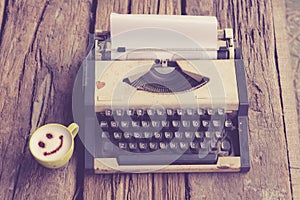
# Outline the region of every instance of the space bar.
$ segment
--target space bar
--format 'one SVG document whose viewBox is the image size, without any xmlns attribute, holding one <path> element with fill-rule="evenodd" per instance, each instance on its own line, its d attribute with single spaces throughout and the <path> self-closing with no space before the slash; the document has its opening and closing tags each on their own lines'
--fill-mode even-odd
<svg viewBox="0 0 300 200">
<path fill-rule="evenodd" d="M 204 157 L 199 157 L 199 155 L 197 154 L 185 154 L 181 155 L 146 155 L 121 155 L 117 158 L 119 165 L 164 165 L 175 164 L 179 165 L 188 164 L 214 164 L 217 162 L 218 156 L 217 154 L 209 154 Z"/>
</svg>

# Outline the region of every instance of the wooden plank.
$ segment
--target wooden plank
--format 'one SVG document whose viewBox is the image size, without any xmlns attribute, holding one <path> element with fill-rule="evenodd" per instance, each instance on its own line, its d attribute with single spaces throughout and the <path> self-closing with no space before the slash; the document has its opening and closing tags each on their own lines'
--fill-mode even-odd
<svg viewBox="0 0 300 200">
<path fill-rule="evenodd" d="M 294 199 L 300 199 L 300 158 L 299 149 L 300 145 L 298 127 L 298 119 L 296 101 L 293 84 L 291 77 L 293 73 L 292 67 L 290 67 L 291 63 L 289 51 L 288 46 L 286 28 L 286 20 L 281 20 L 286 17 L 285 1 L 275 0 L 272 1 L 273 11 L 277 15 L 274 15 L 274 25 L 276 45 L 277 60 L 276 64 L 279 72 L 281 91 L 282 92 L 281 97 L 283 108 L 283 114 L 285 126 L 285 130 L 288 152 L 289 160 L 290 180 L 292 187 L 292 194 Z"/>
<path fill-rule="evenodd" d="M 48 170 L 37 164 L 29 153 L 28 144 L 29 134 L 42 124 L 50 122 L 56 122 L 67 125 L 72 121 L 71 102 L 72 86 L 78 66 L 85 55 L 90 18 L 90 2 L 72 0 L 67 2 L 58 0 L 49 1 L 43 0 L 37 4 L 35 0 L 19 1 L 8 0 L 6 6 L 6 13 L 5 22 L 2 31 L 2 41 L 0 47 L 0 64 L 1 68 L 0 79 L 0 95 L 6 98 L 0 98 L 0 195 L 0 199 L 35 199 L 39 198 L 56 199 L 71 199 L 77 195 L 76 186 L 76 161 L 75 156 L 66 167 L 56 170 Z"/>
<path fill-rule="evenodd" d="M 159 7 L 158 11 L 160 11 L 157 13 L 162 14 L 166 14 L 181 15 L 181 1 L 179 0 L 165 0 L 163 1 L 159 1 Z"/>
<path fill-rule="evenodd" d="M 110 15 L 112 12 L 125 14 L 130 12 L 130 6 L 129 8 L 130 2 L 129 4 L 130 0 L 114 0 L 116 1 L 108 0 L 101 0 L 97 1 L 94 1 L 98 3 L 94 6 L 97 6 L 97 8 L 95 12 L 96 16 L 95 25 L 95 29 L 104 30 L 108 30 L 110 29 L 109 20 Z"/>
<path fill-rule="evenodd" d="M 111 175 L 99 175 L 89 174 L 85 174 L 84 179 L 84 193 L 83 198 L 86 199 L 113 199 L 111 186 L 112 178 L 111 180 Z M 101 190 L 96 190 L 96 188 L 101 188 Z"/>
<path fill-rule="evenodd" d="M 186 191 L 185 179 L 185 175 L 180 173 L 176 173 L 178 174 L 154 174 L 153 187 L 154 191 L 153 192 L 155 199 L 161 200 L 170 199 L 179 200 L 188 198 L 184 195 L 186 195 L 185 191 Z"/>
<path fill-rule="evenodd" d="M 158 14 L 159 12 L 160 5 L 160 1 L 158 0 L 146 0 L 142 1 L 136 0 L 132 0 L 131 3 L 131 13 L 136 14 Z M 162 3 L 164 2 L 163 0 Z"/>
<path fill-rule="evenodd" d="M 274 41 L 274 25 L 271 2 L 262 0 L 256 1 L 227 1 L 194 0 L 190 1 L 186 1 L 186 12 L 189 14 L 212 15 L 216 15 L 220 23 L 220 27 L 225 27 L 232 24 L 236 38 L 242 47 L 245 66 L 247 75 L 248 91 L 250 104 L 249 117 L 249 123 L 250 133 L 249 137 L 250 147 L 251 168 L 249 173 L 243 174 L 196 174 L 188 175 L 189 189 L 189 196 L 193 199 L 218 199 L 222 198 L 227 199 L 291 199 L 291 194 L 289 182 L 288 162 L 285 143 L 284 124 L 281 113 L 282 112 L 280 96 L 278 75 L 276 67 L 276 56 L 274 53 L 277 45 Z"/>
<path fill-rule="evenodd" d="M 171 197 L 175 196 L 177 199 L 181 199 L 185 198 L 184 187 L 185 189 L 184 174 L 171 174 L 162 176 L 154 174 L 121 174 L 119 175 L 107 175 L 105 180 L 102 175 L 98 176 L 99 175 L 85 177 L 84 184 L 84 196 L 87 200 L 92 196 L 101 197 L 101 199 L 105 199 L 103 195 L 107 192 L 112 194 L 112 199 L 150 199 L 154 198 L 164 199 L 164 197 Z M 142 1 L 132 0 L 129 9 L 125 10 L 129 4 L 123 2 L 122 5 L 119 1 L 109 2 L 99 1 L 96 16 L 96 29 L 109 30 L 109 16 L 111 12 L 124 13 L 131 12 L 129 13 L 166 14 L 181 14 L 180 0 L 172 1 L 168 0 L 160 1 L 149 1 L 151 0 Z M 100 187 L 96 184 L 90 184 L 92 183 L 98 183 L 101 185 L 108 184 L 110 187 Z M 159 185 L 163 185 L 166 189 L 162 191 Z M 178 188 L 182 188 L 182 191 L 178 193 Z M 109 176 L 112 181 L 107 181 Z"/>
</svg>

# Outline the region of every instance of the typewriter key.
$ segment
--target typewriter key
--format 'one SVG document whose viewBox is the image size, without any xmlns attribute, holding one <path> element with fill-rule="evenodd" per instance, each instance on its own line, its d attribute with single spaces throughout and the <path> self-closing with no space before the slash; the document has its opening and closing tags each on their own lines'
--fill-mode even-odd
<svg viewBox="0 0 300 200">
<path fill-rule="evenodd" d="M 192 108 L 188 108 L 186 111 L 187 115 L 191 116 L 194 115 L 194 110 Z"/>
<path fill-rule="evenodd" d="M 149 144 L 149 148 L 152 150 L 157 150 L 158 148 L 158 143 L 154 142 L 150 142 Z"/>
<path fill-rule="evenodd" d="M 159 143 L 160 149 L 166 149 L 167 147 L 166 143 L 162 142 Z"/>
<path fill-rule="evenodd" d="M 147 138 L 151 138 L 153 135 L 153 133 L 151 132 L 144 132 L 144 137 Z"/>
<path fill-rule="evenodd" d="M 150 127 L 150 122 L 148 121 L 142 121 L 142 127 L 146 128 Z"/>
<path fill-rule="evenodd" d="M 197 114 L 200 115 L 204 115 L 205 113 L 204 109 L 200 108 L 197 109 Z"/>
<path fill-rule="evenodd" d="M 207 131 L 205 133 L 205 137 L 209 139 L 209 138 L 213 137 L 212 136 L 211 132 Z"/>
<path fill-rule="evenodd" d="M 173 127 L 179 127 L 180 125 L 180 121 L 174 120 L 172 122 Z"/>
<path fill-rule="evenodd" d="M 194 120 L 192 121 L 193 127 L 197 128 L 200 127 L 200 121 Z"/>
<path fill-rule="evenodd" d="M 115 112 L 116 116 L 123 116 L 124 114 L 124 110 L 122 109 L 117 109 Z"/>
<path fill-rule="evenodd" d="M 135 128 L 139 128 L 140 126 L 140 121 L 132 121 L 132 127 Z"/>
<path fill-rule="evenodd" d="M 231 146 L 230 142 L 226 139 L 222 141 L 221 145 L 221 149 L 224 151 L 230 151 L 231 147 Z"/>
<path fill-rule="evenodd" d="M 132 150 L 137 150 L 137 143 L 129 143 L 129 149 Z"/>
<path fill-rule="evenodd" d="M 160 126 L 160 122 L 158 121 L 152 121 L 152 127 L 157 128 L 161 127 Z"/>
<path fill-rule="evenodd" d="M 108 138 L 109 137 L 109 133 L 107 132 L 102 132 L 101 135 L 102 138 Z"/>
<path fill-rule="evenodd" d="M 127 149 L 127 143 L 120 142 L 118 145 L 120 149 L 125 150 Z"/>
<path fill-rule="evenodd" d="M 143 136 L 141 132 L 134 132 L 134 134 L 133 134 L 135 139 L 139 139 L 143 138 Z"/>
<path fill-rule="evenodd" d="M 127 121 L 121 121 L 121 127 L 126 128 L 130 127 L 129 126 L 129 122 Z"/>
<path fill-rule="evenodd" d="M 169 121 L 167 121 L 163 120 L 162 122 L 161 120 L 162 127 L 169 127 Z"/>
<path fill-rule="evenodd" d="M 106 109 L 105 111 L 105 115 L 108 116 L 112 116 L 112 110 L 110 109 Z"/>
<path fill-rule="evenodd" d="M 163 109 L 157 109 L 156 112 L 158 116 L 163 116 L 165 114 L 165 110 Z"/>
<path fill-rule="evenodd" d="M 216 131 L 215 133 L 215 137 L 218 139 L 222 138 L 222 132 L 220 131 Z"/>
<path fill-rule="evenodd" d="M 207 150 L 208 148 L 207 143 L 205 142 L 200 142 L 200 148 L 204 150 Z"/>
<path fill-rule="evenodd" d="M 147 143 L 141 142 L 140 141 L 139 146 L 140 150 L 147 150 L 148 146 Z"/>
<path fill-rule="evenodd" d="M 215 113 L 215 109 L 211 108 L 208 108 L 207 110 L 207 114 L 210 115 L 214 115 Z"/>
<path fill-rule="evenodd" d="M 183 120 L 182 123 L 183 127 L 187 128 L 190 127 L 190 121 Z"/>
<path fill-rule="evenodd" d="M 124 132 L 123 135 L 125 139 L 130 139 L 131 137 L 131 133 L 127 132 Z"/>
<path fill-rule="evenodd" d="M 182 116 L 184 113 L 184 109 L 179 108 L 178 110 L 177 108 L 177 115 Z"/>
<path fill-rule="evenodd" d="M 178 149 L 178 143 L 174 142 L 170 142 L 169 144 L 171 149 L 176 150 L 174 149 Z"/>
<path fill-rule="evenodd" d="M 142 109 L 137 109 L 137 111 L 136 111 L 138 116 L 143 116 L 144 114 L 144 110 Z"/>
<path fill-rule="evenodd" d="M 116 139 L 120 140 L 122 137 L 122 133 L 120 132 L 114 132 L 113 136 L 114 134 L 114 139 Z"/>
<path fill-rule="evenodd" d="M 134 114 L 134 110 L 132 109 L 128 109 L 126 112 L 128 116 L 133 116 Z"/>
<path fill-rule="evenodd" d="M 181 132 L 175 132 L 175 138 L 178 139 L 182 139 L 182 137 L 183 133 Z"/>
<path fill-rule="evenodd" d="M 216 150 L 217 148 L 217 142 L 215 140 L 211 140 L 210 147 L 212 150 Z"/>
<path fill-rule="evenodd" d="M 190 148 L 193 150 L 195 150 L 199 148 L 199 143 L 197 142 L 190 142 Z"/>
<path fill-rule="evenodd" d="M 153 116 L 155 113 L 154 109 L 147 109 L 147 113 L 149 116 Z"/>
<path fill-rule="evenodd" d="M 168 139 L 172 139 L 173 137 L 173 133 L 171 132 L 165 132 L 165 138 Z"/>
<path fill-rule="evenodd" d="M 172 116 L 174 113 L 173 109 L 167 108 L 169 109 L 166 109 L 167 114 L 168 116 Z"/>
<path fill-rule="evenodd" d="M 195 136 L 198 140 L 199 139 L 203 138 L 205 134 L 203 133 L 205 132 L 201 132 L 197 131 L 195 132 Z"/>
<path fill-rule="evenodd" d="M 214 127 L 220 127 L 221 125 L 221 121 L 219 120 L 213 120 L 212 123 Z"/>
<path fill-rule="evenodd" d="M 107 121 L 101 121 L 100 123 L 100 127 L 103 128 L 109 127 L 108 126 L 108 125 Z"/>
<path fill-rule="evenodd" d="M 209 127 L 209 121 L 207 120 L 202 120 L 202 126 L 206 128 Z"/>
<path fill-rule="evenodd" d="M 192 139 L 194 136 L 192 132 L 185 132 L 185 138 L 190 139 Z"/>
<path fill-rule="evenodd" d="M 162 137 L 162 133 L 160 132 L 154 132 L 154 138 L 157 139 L 161 139 Z"/>
<path fill-rule="evenodd" d="M 231 120 L 229 119 L 227 120 L 226 120 L 224 125 L 225 125 L 226 128 L 232 128 L 233 126 L 233 124 Z"/>
<path fill-rule="evenodd" d="M 111 127 L 113 128 L 117 128 L 118 126 L 118 122 L 115 121 L 111 121 Z"/>
<path fill-rule="evenodd" d="M 224 115 L 225 114 L 225 110 L 222 108 L 218 108 L 218 115 Z"/>
<path fill-rule="evenodd" d="M 187 150 L 189 147 L 188 143 L 186 142 L 180 142 L 180 148 L 183 150 Z"/>
</svg>

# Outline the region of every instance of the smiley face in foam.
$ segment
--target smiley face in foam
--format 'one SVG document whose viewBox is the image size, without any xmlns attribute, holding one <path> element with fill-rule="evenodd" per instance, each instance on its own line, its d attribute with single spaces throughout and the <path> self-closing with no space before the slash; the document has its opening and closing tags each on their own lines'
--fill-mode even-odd
<svg viewBox="0 0 300 200">
<path fill-rule="evenodd" d="M 48 156 L 52 155 L 56 153 L 62 149 L 64 143 L 63 139 L 64 139 L 63 135 L 61 135 L 59 136 L 60 142 L 60 143 L 58 147 L 57 147 L 53 150 L 49 152 L 45 151 L 43 154 L 44 156 Z M 39 141 L 38 146 L 43 149 L 47 147 L 46 146 L 45 142 L 41 141 Z M 52 138 L 53 140 L 53 134 L 51 133 L 47 133 L 46 135 L 47 139 L 51 140 Z"/>
<path fill-rule="evenodd" d="M 66 164 L 70 158 L 73 152 L 74 146 L 74 138 L 78 131 L 78 125 L 73 122 L 68 128 L 62 125 L 58 124 L 49 124 L 41 127 L 33 133 L 30 139 L 30 145 L 29 143 L 30 150 L 35 159 L 40 163 L 46 167 L 53 168 L 57 168 L 62 166 L 62 164 Z"/>
</svg>

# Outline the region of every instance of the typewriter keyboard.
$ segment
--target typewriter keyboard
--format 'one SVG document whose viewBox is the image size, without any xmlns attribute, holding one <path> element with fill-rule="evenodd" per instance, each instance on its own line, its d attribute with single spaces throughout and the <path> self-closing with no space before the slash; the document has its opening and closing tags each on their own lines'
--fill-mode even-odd
<svg viewBox="0 0 300 200">
<path fill-rule="evenodd" d="M 196 109 L 117 109 L 113 110 L 109 109 L 97 113 L 97 117 L 99 122 L 101 143 L 103 152 L 108 155 L 113 154 L 117 157 L 120 164 L 162 164 L 171 159 L 173 164 L 209 164 L 216 163 L 218 156 L 225 156 L 234 155 L 237 147 L 234 146 L 235 140 L 238 140 L 236 113 L 226 113 L 222 108 L 210 109 L 203 109 L 200 108 Z M 157 151 L 157 155 L 152 153 Z"/>
</svg>

